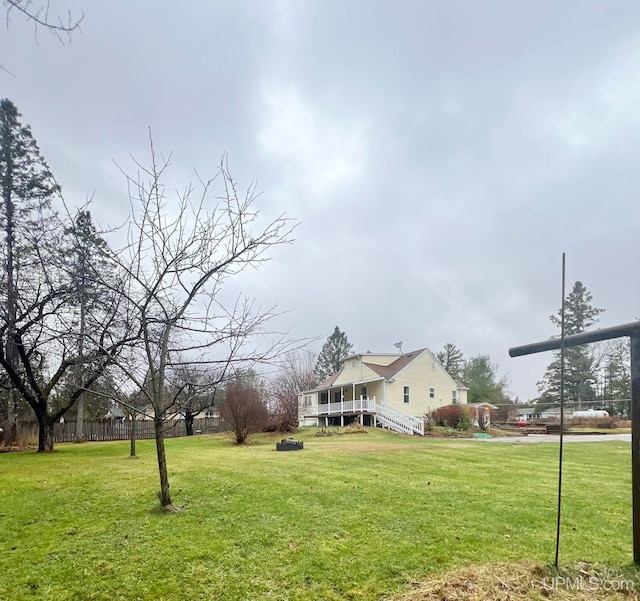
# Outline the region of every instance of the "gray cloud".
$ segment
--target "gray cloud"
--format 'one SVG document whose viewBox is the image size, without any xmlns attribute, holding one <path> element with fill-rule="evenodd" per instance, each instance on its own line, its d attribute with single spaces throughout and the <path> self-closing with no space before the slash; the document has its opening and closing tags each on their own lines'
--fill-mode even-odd
<svg viewBox="0 0 640 601">
<path fill-rule="evenodd" d="M 129 152 L 143 160 L 147 154 L 147 128 L 151 126 L 158 148 L 174 151 L 172 178 L 181 186 L 194 172 L 211 173 L 226 150 L 233 173 L 244 184 L 257 177 L 263 194 L 260 203 L 267 217 L 283 211 L 300 220 L 295 245 L 277 250 L 274 262 L 238 282 L 237 288 L 292 311 L 279 318 L 281 327 L 294 327 L 298 336 L 327 336 L 338 323 L 359 350 L 390 351 L 401 338 L 405 349 L 427 345 L 434 350 L 451 340 L 469 355 L 487 351 L 511 377 L 513 393 L 531 396 L 549 358 L 508 359 L 507 347 L 553 334 L 548 317 L 558 307 L 560 252 L 568 252 L 569 280 L 582 279 L 605 311 L 603 326 L 639 317 L 639 285 L 632 268 L 639 250 L 640 208 L 634 197 L 639 183 L 635 162 L 640 150 L 639 4 L 632 2 L 460 2 L 306 1 L 288 0 L 196 3 L 140 2 L 86 3 L 58 0 L 53 9 L 86 12 L 83 34 L 64 47 L 40 33 L 38 46 L 26 25 L 16 18 L 0 39 L 1 62 L 18 77 L 0 74 L 3 93 L 19 106 L 68 196 L 77 205 L 95 189 L 94 211 L 103 223 L 119 222 L 126 208 L 126 188 L 112 160 L 129 168 Z"/>
</svg>

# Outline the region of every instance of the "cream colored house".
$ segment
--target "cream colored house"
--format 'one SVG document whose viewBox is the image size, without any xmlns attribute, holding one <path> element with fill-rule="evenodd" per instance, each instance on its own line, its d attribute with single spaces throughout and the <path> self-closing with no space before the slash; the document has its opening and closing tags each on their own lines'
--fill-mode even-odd
<svg viewBox="0 0 640 601">
<path fill-rule="evenodd" d="M 345 359 L 343 368 L 312 390 L 300 392 L 298 411 L 300 425 L 343 425 L 357 419 L 365 425 L 380 426 L 406 433 L 424 434 L 422 415 L 442 406 L 467 402 L 467 389 L 453 380 L 429 350 L 425 348 L 404 354 L 394 353 L 389 354 L 367 353 L 350 356 Z"/>
</svg>

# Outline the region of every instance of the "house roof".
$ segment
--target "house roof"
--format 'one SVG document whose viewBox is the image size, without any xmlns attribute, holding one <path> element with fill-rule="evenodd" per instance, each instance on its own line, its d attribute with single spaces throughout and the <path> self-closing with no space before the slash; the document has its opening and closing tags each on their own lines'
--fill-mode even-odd
<svg viewBox="0 0 640 601">
<path fill-rule="evenodd" d="M 319 390 L 325 388 L 331 387 L 332 385 L 343 371 L 344 367 L 337 372 L 330 376 L 326 379 L 318 384 L 315 388 L 308 392 Z"/>
<path fill-rule="evenodd" d="M 402 354 L 394 353 L 374 353 L 370 352 L 355 354 L 345 358 L 345 362 L 350 359 L 360 359 L 365 366 L 378 376 L 378 378 L 370 378 L 366 381 L 376 381 L 379 379 L 389 380 L 395 377 L 414 361 L 426 353 L 443 369 L 435 356 L 426 347 Z M 344 371 L 344 367 L 327 378 L 312 389 L 302 392 L 316 392 L 327 389 L 332 387 Z M 385 365 L 374 363 L 376 357 L 394 357 L 396 359 Z M 452 381 L 459 390 L 468 390 L 465 386 L 455 381 L 452 377 Z"/>
<path fill-rule="evenodd" d="M 383 378 L 388 379 L 394 376 L 408 365 L 427 349 L 425 348 L 400 355 L 397 359 L 387 366 L 383 366 L 363 361 L 364 364 Z"/>
<path fill-rule="evenodd" d="M 400 355 L 391 353 L 373 353 L 369 352 L 360 354 L 353 355 L 346 359 L 353 358 L 362 357 L 363 364 L 372 370 L 382 378 L 387 379 L 392 378 L 419 356 L 427 349 L 421 349 Z M 331 387 L 343 372 L 343 368 L 330 376 L 315 387 L 307 392 L 313 392 L 326 389 Z M 385 366 L 365 361 L 366 356 L 397 356 L 396 360 Z"/>
<path fill-rule="evenodd" d="M 112 405 L 107 412 L 105 417 L 108 419 L 108 418 L 112 418 L 119 419 L 124 418 L 124 414 L 121 409 L 117 406 L 116 405 Z"/>
<path fill-rule="evenodd" d="M 497 410 L 498 406 L 492 404 L 487 402 L 481 402 L 477 403 L 470 404 L 467 406 L 470 406 L 478 408 L 488 408 Z"/>
<path fill-rule="evenodd" d="M 398 353 L 372 353 L 371 351 L 367 351 L 363 353 L 358 353 L 347 356 L 341 360 L 345 362 L 351 359 L 355 359 L 369 355 L 372 355 L 386 357 L 392 357 L 394 356 L 399 357 L 402 355 Z"/>
</svg>

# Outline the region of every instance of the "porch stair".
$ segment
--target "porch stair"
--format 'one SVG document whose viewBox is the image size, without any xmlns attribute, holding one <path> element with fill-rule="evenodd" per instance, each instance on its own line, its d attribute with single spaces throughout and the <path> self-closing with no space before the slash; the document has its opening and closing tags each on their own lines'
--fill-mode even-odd
<svg viewBox="0 0 640 601">
<path fill-rule="evenodd" d="M 376 412 L 375 416 L 376 422 L 383 427 L 400 433 L 424 435 L 424 421 L 420 418 L 415 417 L 401 411 L 385 405 L 376 404 Z"/>
</svg>

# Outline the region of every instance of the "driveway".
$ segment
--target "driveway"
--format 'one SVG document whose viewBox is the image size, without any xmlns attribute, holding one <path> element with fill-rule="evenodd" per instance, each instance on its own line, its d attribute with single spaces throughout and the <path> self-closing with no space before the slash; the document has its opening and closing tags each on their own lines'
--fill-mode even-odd
<svg viewBox="0 0 640 601">
<path fill-rule="evenodd" d="M 517 437 L 498 437 L 483 439 L 475 439 L 483 442 L 494 443 L 528 444 L 537 443 L 558 443 L 560 438 L 559 435 L 538 434 L 531 434 L 527 436 Z M 596 434 L 574 435 L 568 434 L 564 435 L 564 443 L 585 442 L 605 442 L 609 441 L 626 442 L 631 442 L 631 433 L 626 434 L 618 434 L 602 435 Z"/>
</svg>

